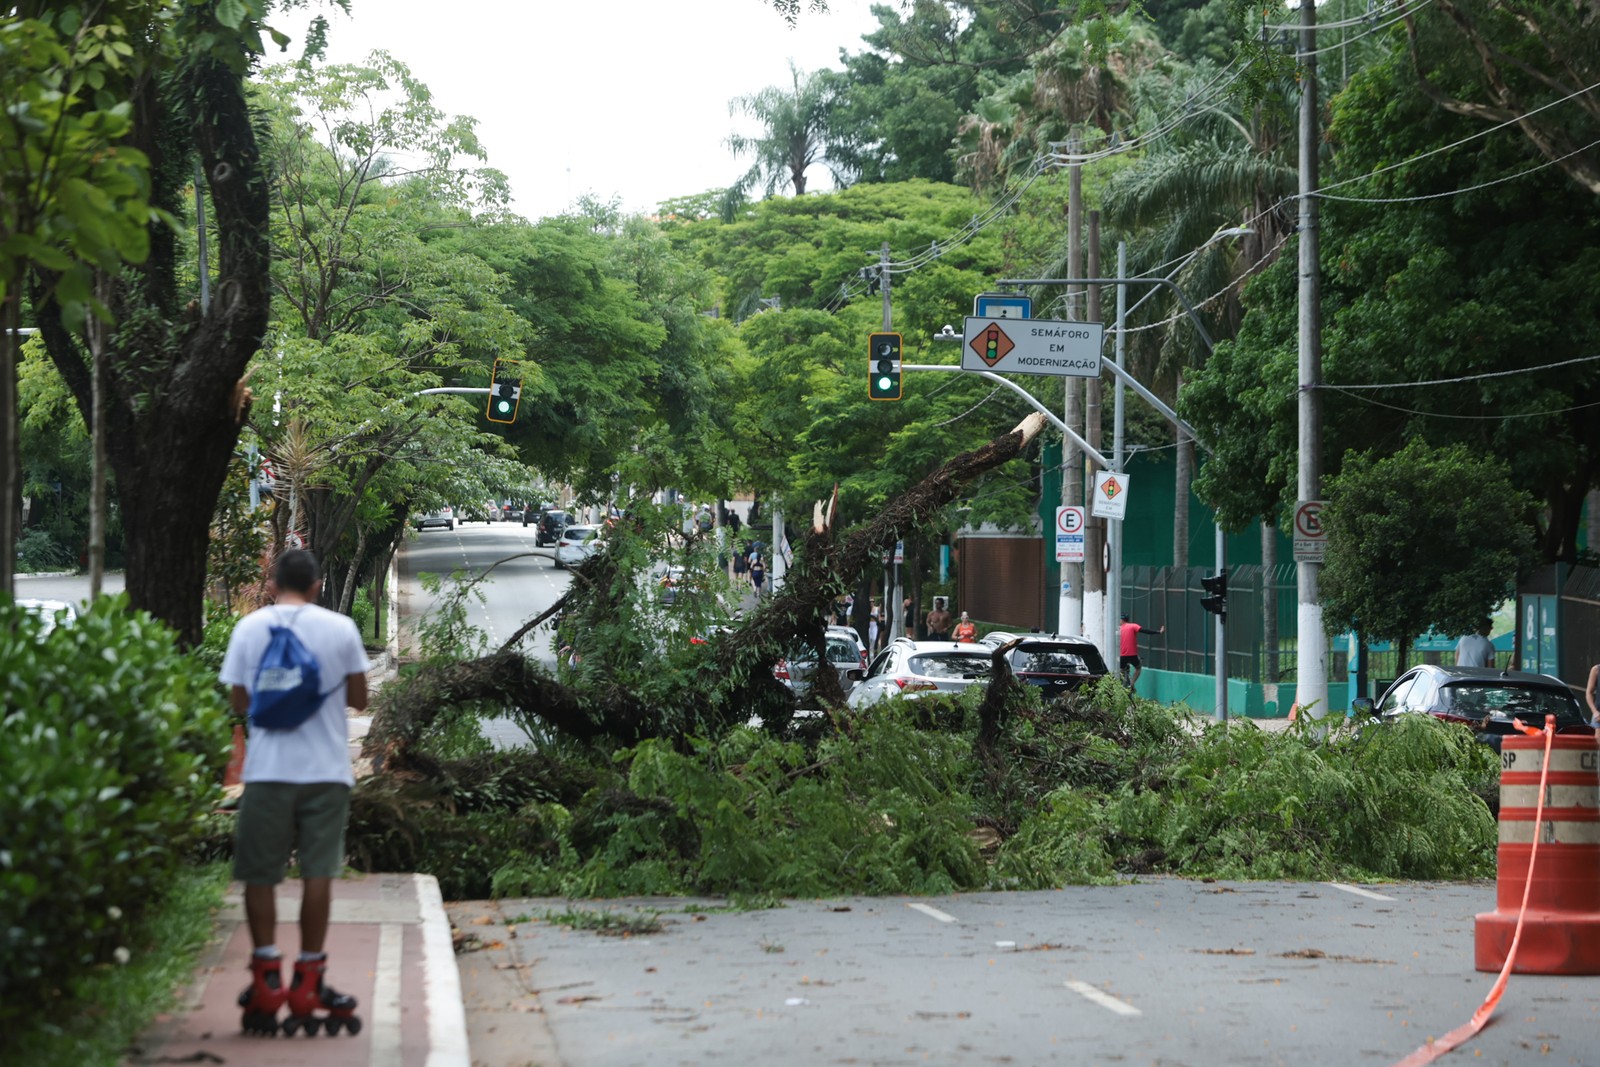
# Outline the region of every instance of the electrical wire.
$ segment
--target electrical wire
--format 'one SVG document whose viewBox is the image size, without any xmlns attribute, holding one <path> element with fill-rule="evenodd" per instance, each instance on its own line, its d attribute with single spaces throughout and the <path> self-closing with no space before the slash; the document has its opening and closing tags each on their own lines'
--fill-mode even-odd
<svg viewBox="0 0 1600 1067">
<path fill-rule="evenodd" d="M 1427 387 L 1462 383 L 1538 372 L 1600 360 L 1600 354 L 1529 367 L 1519 368 L 1441 379 L 1423 381 L 1368 384 L 1348 384 L 1336 386 L 1323 383 L 1319 388 L 1336 388 L 1342 391 Z"/>
<path fill-rule="evenodd" d="M 1484 415 L 1467 415 L 1414 409 L 1383 402 L 1337 386 L 1322 385 L 1321 388 L 1344 394 L 1365 403 L 1415 416 L 1463 421 L 1496 422 L 1514 419 L 1554 416 L 1599 407 L 1600 402 L 1596 402 L 1536 412 Z"/>
<path fill-rule="evenodd" d="M 1371 5 L 1363 15 L 1330 22 L 1317 22 L 1315 29 L 1333 29 L 1368 24 L 1375 19 L 1383 17 L 1378 9 L 1378 5 Z M 1270 24 L 1264 23 L 1262 29 L 1278 31 L 1288 31 L 1299 30 L 1303 28 L 1300 24 Z M 1415 11 L 1427 6 L 1433 0 L 1423 0 L 1410 6 Z M 1398 0 L 1394 5 L 1397 9 L 1406 7 L 1405 0 Z"/>
<path fill-rule="evenodd" d="M 1565 160 L 1588 151 L 1600 145 L 1600 137 L 1588 144 L 1563 155 L 1510 174 L 1469 186 L 1438 193 L 1421 194 L 1405 197 L 1362 197 L 1342 195 L 1330 195 L 1318 190 L 1309 195 L 1322 199 L 1345 202 L 1383 204 L 1419 202 L 1464 194 L 1477 191 L 1520 178 L 1557 165 Z"/>
<path fill-rule="evenodd" d="M 1337 43 L 1314 49 L 1308 52 L 1294 52 L 1294 58 L 1303 59 L 1342 49 L 1365 37 L 1388 28 L 1406 19 L 1410 13 L 1407 12 Z"/>
</svg>

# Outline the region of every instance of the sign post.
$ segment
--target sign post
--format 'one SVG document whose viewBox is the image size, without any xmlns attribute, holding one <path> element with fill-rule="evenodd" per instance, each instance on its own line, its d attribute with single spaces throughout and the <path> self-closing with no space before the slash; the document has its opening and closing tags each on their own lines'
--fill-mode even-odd
<svg viewBox="0 0 1600 1067">
<path fill-rule="evenodd" d="M 1085 516 L 1083 507 L 1069 505 L 1056 508 L 1056 535 L 1055 558 L 1058 563 L 1082 563 L 1085 558 Z"/>
<path fill-rule="evenodd" d="M 1295 562 L 1322 563 L 1325 558 L 1327 542 L 1326 533 L 1320 516 L 1327 502 L 1319 500 L 1299 501 L 1295 512 L 1293 536 L 1293 552 Z"/>
</svg>

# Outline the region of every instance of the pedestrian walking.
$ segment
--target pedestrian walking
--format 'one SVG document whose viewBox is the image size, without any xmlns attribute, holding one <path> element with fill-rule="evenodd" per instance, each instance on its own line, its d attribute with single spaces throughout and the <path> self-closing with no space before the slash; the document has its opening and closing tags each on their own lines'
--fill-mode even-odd
<svg viewBox="0 0 1600 1067">
<path fill-rule="evenodd" d="M 955 626 L 952 637 L 955 641 L 971 643 L 976 641 L 976 626 L 970 619 L 968 612 L 964 611 L 960 615 L 959 621 Z"/>
<path fill-rule="evenodd" d="M 873 608 L 869 616 L 868 631 L 868 646 L 875 653 L 880 650 L 879 639 L 882 628 L 880 624 L 878 608 Z"/>
<path fill-rule="evenodd" d="M 947 600 L 943 597 L 934 597 L 934 608 L 928 613 L 925 619 L 925 626 L 929 640 L 941 641 L 950 639 L 951 628 L 954 620 L 947 608 Z"/>
<path fill-rule="evenodd" d="M 1149 629 L 1130 621 L 1128 614 L 1122 614 L 1119 632 L 1119 666 L 1127 685 L 1134 686 L 1142 672 L 1142 663 L 1139 655 L 1138 634 Z M 1155 633 L 1164 634 L 1166 628 L 1163 624 Z M 1131 677 L 1128 671 L 1131 667 Z"/>
<path fill-rule="evenodd" d="M 766 580 L 766 569 L 762 557 L 758 554 L 751 554 L 749 568 L 749 581 L 758 601 L 762 597 Z"/>
<path fill-rule="evenodd" d="M 1492 629 L 1492 621 L 1485 617 L 1480 623 L 1475 633 L 1462 637 L 1456 647 L 1456 666 L 1493 668 L 1495 664 L 1495 649 L 1488 636 Z"/>
<path fill-rule="evenodd" d="M 366 673 L 370 666 L 354 621 L 317 604 L 322 586 L 315 557 L 306 550 L 289 550 L 276 560 L 267 588 L 276 601 L 248 615 L 234 628 L 219 674 L 235 714 L 251 716 L 251 732 L 242 774 L 244 789 L 237 816 L 233 876 L 243 884 L 246 917 L 254 949 L 251 962 L 252 983 L 240 1000 L 247 1032 L 275 1033 L 279 1008 L 289 1005 L 284 1032 L 359 1031 L 355 998 L 327 986 L 325 943 L 331 907 L 332 881 L 343 872 L 345 832 L 354 777 L 350 766 L 347 709 L 366 710 L 368 697 Z M 282 986 L 281 952 L 276 943 L 276 887 L 284 878 L 292 850 L 301 876 L 300 949 L 289 988 Z"/>
</svg>

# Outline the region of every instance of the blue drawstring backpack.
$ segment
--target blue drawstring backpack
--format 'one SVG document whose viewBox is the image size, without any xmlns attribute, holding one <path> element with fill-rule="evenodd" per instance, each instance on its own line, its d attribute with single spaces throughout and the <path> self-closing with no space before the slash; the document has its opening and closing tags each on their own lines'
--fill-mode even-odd
<svg viewBox="0 0 1600 1067">
<path fill-rule="evenodd" d="M 315 714 L 332 689 L 325 693 L 320 690 L 320 668 L 318 662 L 293 631 L 294 618 L 288 625 L 275 625 L 269 628 L 269 643 L 257 668 L 249 712 L 251 727 L 274 731 L 294 730 Z"/>
</svg>

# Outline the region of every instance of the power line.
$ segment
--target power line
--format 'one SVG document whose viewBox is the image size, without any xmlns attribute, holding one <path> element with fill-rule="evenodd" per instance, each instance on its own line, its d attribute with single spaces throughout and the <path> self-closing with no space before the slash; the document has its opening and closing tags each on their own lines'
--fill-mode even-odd
<svg viewBox="0 0 1600 1067">
<path fill-rule="evenodd" d="M 1415 416 L 1463 421 L 1496 422 L 1513 419 L 1555 416 L 1600 406 L 1600 402 L 1596 402 L 1536 412 L 1516 413 L 1504 413 L 1489 415 L 1470 415 L 1420 410 L 1383 402 L 1337 386 L 1324 385 L 1320 387 L 1347 395 L 1354 399 L 1376 406 Z"/>
<path fill-rule="evenodd" d="M 1379 5 L 1369 4 L 1368 11 L 1359 16 L 1328 22 L 1318 22 L 1316 29 L 1333 29 L 1368 24 L 1382 16 L 1378 10 Z M 1305 28 L 1298 23 L 1292 24 L 1271 24 L 1263 23 L 1263 29 L 1278 31 L 1299 31 Z M 1432 0 L 1423 0 L 1411 6 L 1413 11 L 1426 7 Z M 1395 6 L 1398 10 L 1406 7 L 1405 0 L 1396 0 Z"/>
<path fill-rule="evenodd" d="M 1565 160 L 1588 151 L 1600 144 L 1600 138 L 1563 155 L 1523 169 L 1512 174 L 1444 192 L 1421 194 L 1405 197 L 1362 197 L 1338 195 L 1329 195 L 1321 191 L 1311 194 L 1317 198 L 1345 202 L 1383 204 L 1421 202 L 1474 192 L 1523 177 L 1559 164 Z"/>
<path fill-rule="evenodd" d="M 1324 382 L 1320 387 L 1338 389 L 1342 391 L 1427 387 L 1460 383 L 1532 373 L 1600 360 L 1600 354 L 1529 367 L 1519 368 L 1441 379 L 1388 383 L 1331 385 Z"/>
</svg>

